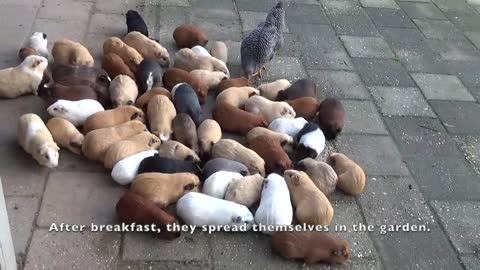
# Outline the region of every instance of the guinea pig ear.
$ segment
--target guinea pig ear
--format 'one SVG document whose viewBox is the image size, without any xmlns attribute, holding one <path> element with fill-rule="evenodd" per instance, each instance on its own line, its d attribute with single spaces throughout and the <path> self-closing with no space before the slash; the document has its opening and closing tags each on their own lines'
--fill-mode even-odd
<svg viewBox="0 0 480 270">
<path fill-rule="evenodd" d="M 40 66 L 41 61 L 42 60 L 35 59 L 33 62 L 31 67 L 34 68 L 36 68 L 39 64 Z"/>
<path fill-rule="evenodd" d="M 188 184 L 184 186 L 184 190 L 193 190 L 195 186 L 194 184 Z"/>
<path fill-rule="evenodd" d="M 156 140 L 153 138 L 151 138 L 148 144 L 148 146 L 152 146 L 155 142 Z"/>
<path fill-rule="evenodd" d="M 187 161 L 193 161 L 194 159 L 195 158 L 191 155 L 187 155 L 189 156 L 186 156 L 184 160 Z"/>
<path fill-rule="evenodd" d="M 238 217 L 232 217 L 232 222 L 235 223 L 241 223 L 242 221 L 242 217 L 240 216 L 236 216 Z"/>
<path fill-rule="evenodd" d="M 253 93 L 250 93 L 248 97 L 251 97 L 257 95 L 256 92 L 251 92 Z"/>
<path fill-rule="evenodd" d="M 298 175 L 297 174 L 293 174 L 291 178 L 292 182 L 293 185 L 298 186 L 300 183 L 300 179 Z"/>
</svg>

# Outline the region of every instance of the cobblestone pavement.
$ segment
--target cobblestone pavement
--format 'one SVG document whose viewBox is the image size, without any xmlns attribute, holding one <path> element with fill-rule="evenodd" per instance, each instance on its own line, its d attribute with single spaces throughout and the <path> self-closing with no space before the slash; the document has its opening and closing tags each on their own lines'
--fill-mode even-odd
<svg viewBox="0 0 480 270">
<path fill-rule="evenodd" d="M 351 243 L 354 257 L 342 269 L 480 269 L 480 6 L 471 5 L 462 0 L 286 0 L 286 47 L 269 65 L 265 81 L 282 78 L 294 80 L 308 76 L 318 82 L 318 97 L 334 96 L 342 99 L 348 112 L 347 128 L 332 147 L 352 157 L 366 169 L 368 182 L 364 193 L 356 198 L 336 194 L 332 197 L 335 213 L 333 224 L 351 225 L 361 223 L 377 226 L 373 232 L 338 232 Z M 142 234 L 93 232 L 73 233 L 47 232 L 51 223 L 90 224 L 115 224 L 114 205 L 125 189 L 115 184 L 101 166 L 64 151 L 60 152 L 60 166 L 54 170 L 42 169 L 16 144 L 14 124 L 22 113 L 35 112 L 46 118 L 45 107 L 40 98 L 29 96 L 13 100 L 0 100 L 0 149 L 2 154 L 0 168 L 17 257 L 21 269 L 331 269 L 321 265 L 309 266 L 283 260 L 271 254 L 267 236 L 251 233 L 187 234 L 172 242 L 164 242 Z M 239 75 L 239 50 L 241 37 L 263 19 L 276 0 L 133 0 L 0 0 L 0 59 L 1 68 L 17 64 L 17 51 L 27 36 L 34 30 L 47 32 L 51 46 L 54 40 L 64 37 L 84 42 L 98 60 L 105 37 L 125 35 L 124 11 L 137 8 L 145 17 L 151 31 L 171 52 L 175 51 L 171 32 L 181 23 L 192 23 L 204 29 L 210 40 L 225 40 L 229 48 L 229 67 L 234 76 Z M 426 224 L 429 232 L 398 232 L 381 234 L 378 229 L 379 224 Z"/>
</svg>

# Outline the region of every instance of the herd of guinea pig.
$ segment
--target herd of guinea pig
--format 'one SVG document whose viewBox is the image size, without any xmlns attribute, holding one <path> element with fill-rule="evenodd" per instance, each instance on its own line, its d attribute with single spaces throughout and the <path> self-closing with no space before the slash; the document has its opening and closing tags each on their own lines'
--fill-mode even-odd
<svg viewBox="0 0 480 270">
<path fill-rule="evenodd" d="M 256 224 L 281 226 L 294 224 L 329 225 L 335 212 L 328 198 L 337 187 L 347 195 L 354 196 L 362 192 L 367 180 L 362 168 L 342 153 L 331 153 L 324 162 L 316 160 L 325 147 L 326 140 L 334 140 L 344 127 L 345 111 L 340 101 L 334 98 L 316 99 L 316 83 L 306 78 L 293 82 L 283 79 L 253 87 L 253 83 L 246 78 L 231 78 L 227 67 L 228 51 L 224 41 L 209 42 L 202 30 L 187 23 L 176 28 L 173 36 L 179 50 L 175 55 L 171 69 L 168 51 L 149 36 L 146 24 L 135 10 L 125 14 L 129 33 L 122 39 L 115 37 L 108 38 L 103 45 L 102 68 L 94 68 L 94 61 L 87 48 L 77 42 L 66 39 L 56 40 L 50 53 L 47 48 L 47 34 L 35 32 L 19 52 L 21 63 L 17 67 L 0 70 L 0 98 L 13 98 L 27 94 L 39 95 L 46 102 L 48 114 L 53 117 L 45 124 L 37 114 L 29 113 L 20 117 L 17 126 L 18 144 L 42 166 L 53 168 L 59 163 L 59 146 L 90 160 L 102 162 L 117 183 L 131 187 L 117 203 L 116 210 L 121 221 L 126 223 L 155 224 L 163 229 L 157 236 L 163 239 L 174 239 L 181 234 L 177 231 L 166 231 L 166 225 L 181 222 L 198 226 L 211 225 L 239 227 L 249 230 Z M 305 231 L 265 231 L 271 235 L 273 252 L 290 259 L 302 259 L 308 262 L 344 263 L 350 256 L 349 244 L 327 232 Z M 201 106 L 209 92 L 215 92 L 216 101 L 212 119 L 204 119 Z M 222 139 L 222 131 L 246 136 L 246 146 L 230 139 Z M 164 208 L 176 203 L 176 215 L 168 214 Z"/>
</svg>

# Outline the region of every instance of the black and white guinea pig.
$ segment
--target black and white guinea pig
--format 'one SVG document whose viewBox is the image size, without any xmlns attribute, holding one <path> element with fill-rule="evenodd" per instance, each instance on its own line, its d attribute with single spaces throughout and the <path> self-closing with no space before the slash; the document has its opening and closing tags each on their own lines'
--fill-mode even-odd
<svg viewBox="0 0 480 270">
<path fill-rule="evenodd" d="M 139 89 L 139 96 L 149 90 L 156 86 L 160 86 L 162 83 L 162 69 L 159 63 L 156 59 L 145 58 L 140 64 L 137 68 L 136 77 L 138 83 Z"/>
<path fill-rule="evenodd" d="M 179 83 L 173 87 L 171 93 L 173 102 L 176 108 L 177 114 L 184 113 L 188 114 L 192 119 L 198 128 L 201 123 L 203 119 L 203 112 L 196 93 L 194 89 L 189 84 L 185 83 Z"/>
<path fill-rule="evenodd" d="M 176 160 L 159 156 L 158 153 L 154 155 L 143 159 L 139 166 L 138 170 L 138 174 L 152 172 L 171 174 L 178 173 L 187 172 L 195 174 L 200 174 L 200 169 L 198 165 L 194 162 L 189 160 Z"/>
<path fill-rule="evenodd" d="M 223 158 L 216 158 L 209 160 L 204 166 L 202 170 L 202 178 L 201 176 L 202 181 L 204 181 L 212 175 L 217 172 L 222 171 L 231 172 L 235 172 L 241 174 L 242 176 L 246 176 L 250 173 L 249 172 L 248 168 L 243 164 L 237 161 L 235 161 Z"/>
<path fill-rule="evenodd" d="M 315 159 L 325 148 L 325 137 L 323 133 L 317 124 L 313 123 L 307 123 L 297 134 L 296 139 L 297 143 L 297 147 L 295 153 L 296 159 L 297 161 L 302 160 L 306 158 L 311 158 Z"/>
</svg>

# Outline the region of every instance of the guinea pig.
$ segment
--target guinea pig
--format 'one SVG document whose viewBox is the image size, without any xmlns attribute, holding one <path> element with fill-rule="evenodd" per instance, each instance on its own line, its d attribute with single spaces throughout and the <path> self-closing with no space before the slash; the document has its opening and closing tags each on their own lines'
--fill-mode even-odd
<svg viewBox="0 0 480 270">
<path fill-rule="evenodd" d="M 73 101 L 92 100 L 96 101 L 99 100 L 99 96 L 95 90 L 89 86 L 85 85 L 66 86 L 58 83 L 54 83 L 54 84 L 47 87 L 41 85 L 38 89 L 38 94 L 47 104 L 49 106 L 61 100 Z M 103 106 L 99 101 L 99 104 L 103 107 Z M 107 104 L 104 102 L 105 106 Z"/>
<path fill-rule="evenodd" d="M 242 228 L 246 230 L 250 230 L 253 227 L 254 219 L 252 214 L 247 207 L 236 203 L 212 197 L 201 193 L 189 192 L 179 199 L 176 206 L 176 213 L 187 225 L 204 226 L 212 225 L 217 226 L 230 226 L 230 228 L 238 230 Z"/>
<path fill-rule="evenodd" d="M 189 71 L 191 75 L 198 80 L 204 82 L 209 90 L 214 88 L 223 80 L 228 79 L 227 75 L 222 72 L 218 71 L 212 71 L 196 69 L 196 70 Z"/>
<path fill-rule="evenodd" d="M 265 118 L 261 115 L 259 115 L 242 110 L 223 101 L 217 102 L 215 107 L 212 113 L 214 120 L 216 120 L 224 131 L 245 135 L 251 130 L 256 127 L 267 127 L 268 123 Z"/>
<path fill-rule="evenodd" d="M 125 75 L 117 75 L 112 81 L 110 85 L 109 90 L 111 100 L 114 107 L 129 105 L 133 105 L 135 101 L 138 96 L 139 90 L 134 80 L 129 77 Z"/>
<path fill-rule="evenodd" d="M 182 83 L 174 87 L 171 92 L 172 96 L 173 102 L 175 106 L 177 113 L 186 113 L 191 117 L 197 127 L 200 125 L 203 118 L 203 111 L 200 104 L 196 94 L 192 87 L 188 84 Z"/>
<path fill-rule="evenodd" d="M 254 151 L 265 161 L 265 165 L 266 173 L 277 173 L 282 174 L 286 170 L 293 168 L 292 163 L 287 153 L 283 149 L 281 145 L 278 141 L 274 140 L 267 136 L 263 135 L 255 138 L 249 142 L 248 147 Z"/>
<path fill-rule="evenodd" d="M 192 150 L 184 145 L 176 141 L 165 141 L 165 142 L 161 144 L 158 150 L 161 157 L 163 157 L 178 160 L 183 160 L 192 161 L 196 163 L 198 163 L 201 161 L 197 154 Z"/>
<path fill-rule="evenodd" d="M 136 31 L 141 33 L 147 37 L 149 37 L 149 34 L 147 25 L 140 14 L 137 11 L 133 10 L 128 10 L 126 14 L 125 13 L 127 27 L 127 31 L 128 33 Z"/>
<path fill-rule="evenodd" d="M 258 90 L 252 87 L 232 87 L 223 91 L 217 96 L 216 101 L 217 103 L 221 102 L 225 102 L 229 104 L 238 108 L 239 108 L 243 107 L 248 99 L 253 96 L 259 94 Z"/>
<path fill-rule="evenodd" d="M 151 172 L 155 172 L 169 174 L 186 172 L 184 173 L 192 173 L 197 175 L 200 173 L 200 169 L 198 165 L 192 161 L 188 160 L 178 160 L 167 158 L 162 157 L 157 154 L 146 158 L 142 160 L 138 168 L 138 174 L 146 173 Z"/>
<path fill-rule="evenodd" d="M 344 108 L 341 102 L 334 98 L 326 98 L 320 103 L 318 111 L 318 122 L 320 127 L 324 133 L 327 140 L 332 140 L 336 138 L 340 134 L 344 127 L 345 123 L 345 119 L 346 113 Z"/>
<path fill-rule="evenodd" d="M 287 153 L 292 152 L 294 148 L 294 144 L 295 144 L 293 137 L 289 136 L 289 135 L 273 131 L 268 129 L 269 128 L 261 127 L 255 127 L 247 133 L 246 137 L 247 141 L 247 143 L 249 143 L 257 137 L 260 136 L 266 136 L 270 138 L 270 140 L 274 140 L 278 142 Z"/>
<path fill-rule="evenodd" d="M 103 69 L 107 72 L 109 77 L 113 79 L 119 75 L 125 75 L 129 77 L 133 80 L 137 80 L 136 79 L 135 75 L 125 63 L 120 56 L 114 53 L 108 53 L 103 56 L 102 63 L 102 69 Z"/>
<path fill-rule="evenodd" d="M 279 92 L 284 90 L 291 86 L 291 84 L 288 80 L 284 79 L 280 79 L 269 83 L 261 84 L 258 88 L 260 92 L 260 95 L 270 100 L 275 101 L 277 97 Z"/>
<path fill-rule="evenodd" d="M 89 117 L 94 114 L 100 112 L 104 111 L 103 107 L 98 101 L 91 99 L 86 99 L 74 101 L 59 99 L 54 103 L 47 108 L 47 111 L 51 116 L 58 117 L 68 120 L 71 123 L 76 127 L 82 126 Z"/>
<path fill-rule="evenodd" d="M 28 47 L 24 47 L 19 50 L 18 54 L 20 61 L 24 61 L 25 58 L 31 55 L 39 55 L 39 54 L 35 49 Z"/>
<path fill-rule="evenodd" d="M 291 225 L 293 217 L 293 210 L 290 198 L 290 194 L 284 178 L 280 175 L 274 173 L 269 175 L 262 183 L 262 192 L 259 206 L 255 214 L 255 221 L 257 224 L 267 226 L 266 230 L 262 230 L 263 233 L 270 234 L 277 230 L 276 226 L 280 226 Z"/>
<path fill-rule="evenodd" d="M 46 125 L 52 136 L 54 141 L 61 147 L 63 147 L 76 154 L 81 154 L 81 149 L 84 137 L 76 127 L 68 121 L 62 118 L 58 117 L 54 117 L 49 120 Z"/>
<path fill-rule="evenodd" d="M 13 68 L 8 68 L 0 70 L 0 98 L 15 98 L 27 94 L 31 94 L 38 95 L 37 90 L 42 80 L 44 72 L 47 67 L 48 63 L 47 59 L 41 56 L 34 55 L 30 55 L 17 66 Z"/>
<path fill-rule="evenodd" d="M 209 156 L 212 148 L 214 144 L 220 140 L 222 136 L 222 132 L 219 123 L 214 120 L 210 119 L 206 119 L 200 125 L 197 130 L 199 149 L 200 154 L 203 156 Z"/>
<path fill-rule="evenodd" d="M 225 90 L 230 88 L 233 87 L 241 87 L 252 86 L 250 82 L 247 78 L 243 77 L 239 77 L 241 78 L 230 79 L 226 79 L 221 81 L 217 86 L 215 90 L 215 94 L 218 95 Z"/>
<path fill-rule="evenodd" d="M 175 140 L 183 144 L 194 151 L 198 153 L 198 140 L 196 128 L 195 124 L 189 115 L 184 113 L 181 113 L 176 115 L 172 122 L 172 127 Z"/>
<path fill-rule="evenodd" d="M 279 102 L 271 101 L 261 96 L 253 96 L 248 99 L 245 104 L 245 110 L 252 113 L 257 114 L 263 115 L 267 121 L 269 123 L 278 118 L 295 118 L 296 114 L 294 110 L 288 103 L 284 102 Z"/>
<path fill-rule="evenodd" d="M 125 158 L 117 162 L 111 171 L 111 175 L 114 181 L 121 185 L 126 185 L 131 183 L 137 174 L 138 169 L 141 162 L 146 158 L 152 156 L 159 152 L 156 150 L 149 150 L 142 152 L 138 153 Z"/>
<path fill-rule="evenodd" d="M 154 135 L 149 132 L 143 132 L 125 139 L 117 142 L 108 147 L 105 153 L 104 162 L 104 167 L 108 169 L 112 169 L 116 163 L 125 158 L 134 154 L 142 152 L 149 150 L 153 150 L 157 149 L 160 145 L 161 141 Z"/>
<path fill-rule="evenodd" d="M 242 175 L 242 177 L 247 176 L 249 173 L 248 168 L 243 164 L 237 161 L 227 159 L 223 158 L 215 158 L 206 162 L 202 170 L 202 176 L 201 178 L 203 182 L 208 178 L 215 173 L 220 171 L 229 172 L 234 172 Z"/>
<path fill-rule="evenodd" d="M 44 57 L 48 60 L 52 60 L 50 58 L 51 56 L 48 50 L 48 43 L 47 34 L 40 32 L 34 32 L 29 38 L 25 44 L 25 47 L 30 48 L 31 48 L 36 51 L 35 55 L 43 56 Z"/>
<path fill-rule="evenodd" d="M 171 94 L 170 93 L 167 89 L 160 87 L 156 87 L 146 92 L 139 97 L 138 98 L 135 103 L 135 107 L 142 109 L 146 114 L 148 104 L 152 97 L 156 96 L 157 95 L 163 95 L 169 98 L 170 99 L 171 98 Z"/>
<path fill-rule="evenodd" d="M 320 105 L 319 101 L 315 98 L 311 97 L 302 97 L 304 98 L 300 98 L 292 100 L 287 100 L 286 102 L 293 108 L 296 113 L 296 117 L 302 117 L 309 121 L 314 119 L 317 115 L 318 110 Z"/>
<path fill-rule="evenodd" d="M 116 126 L 120 124 L 125 123 L 132 120 L 137 120 L 145 124 L 145 119 L 143 111 L 133 106 L 121 106 L 114 109 L 102 111 L 93 114 L 86 119 L 83 125 L 83 130 L 84 134 L 86 134 L 93 130 L 103 128 Z"/>
<path fill-rule="evenodd" d="M 136 176 L 129 190 L 145 198 L 150 200 L 160 207 L 163 208 L 175 202 L 186 193 L 191 192 L 198 192 L 200 182 L 197 176 L 191 173 L 177 173 L 173 174 L 153 173 L 144 173 Z"/>
<path fill-rule="evenodd" d="M 232 160 L 237 161 L 246 165 L 251 175 L 252 174 L 258 173 L 264 176 L 265 174 L 265 161 L 256 153 L 252 150 L 247 148 L 239 143 L 233 140 L 229 139 L 221 139 L 213 146 L 212 151 L 212 158 L 223 158 Z"/>
<path fill-rule="evenodd" d="M 17 125 L 17 139 L 20 146 L 37 161 L 38 164 L 49 168 L 55 168 L 58 164 L 59 154 L 58 152 L 60 149 L 54 140 L 50 132 L 45 125 L 41 118 L 37 115 L 32 113 L 22 115 L 18 120 Z"/>
<path fill-rule="evenodd" d="M 160 231 L 157 236 L 161 239 L 171 240 L 179 237 L 181 233 L 173 230 L 167 230 L 167 225 L 173 225 L 178 223 L 174 217 L 154 204 L 153 202 L 142 197 L 132 192 L 126 192 L 116 204 L 116 212 L 121 222 L 128 224 L 150 225 L 155 224 Z"/>
<path fill-rule="evenodd" d="M 110 146 L 116 142 L 120 141 L 127 138 L 146 131 L 146 126 L 140 121 L 135 120 L 133 121 L 129 121 L 119 125 L 112 127 L 103 128 L 92 131 L 85 135 L 84 140 L 82 146 L 82 152 L 84 156 L 91 160 L 103 162 L 106 152 Z"/>
<path fill-rule="evenodd" d="M 184 24 L 179 26 L 174 30 L 173 35 L 177 48 L 191 48 L 197 45 L 205 46 L 208 42 L 206 36 L 202 30 L 192 25 L 188 24 Z"/>
<path fill-rule="evenodd" d="M 129 46 L 123 42 L 120 38 L 116 37 L 111 37 L 105 41 L 103 45 L 103 53 L 106 54 L 110 53 L 114 53 L 120 56 L 124 62 L 130 69 L 135 74 L 138 65 L 143 61 L 142 55 L 135 49 Z"/>
<path fill-rule="evenodd" d="M 154 59 L 159 62 L 162 67 L 168 67 L 170 63 L 169 54 L 166 48 L 165 48 L 155 41 L 150 39 L 141 33 L 134 31 L 128 33 L 123 40 L 125 44 L 135 49 L 145 58 L 150 58 Z"/>
<path fill-rule="evenodd" d="M 157 61 L 149 58 L 145 58 L 137 68 L 136 76 L 139 87 L 140 93 L 142 94 L 150 90 L 154 87 L 160 86 L 162 82 L 162 70 L 160 66 Z"/>
<path fill-rule="evenodd" d="M 195 46 L 191 48 L 193 52 L 198 53 L 196 54 L 207 56 L 211 56 L 209 52 L 202 46 L 198 45 Z"/>
<path fill-rule="evenodd" d="M 92 67 L 94 66 L 94 60 L 88 49 L 81 44 L 77 42 L 67 39 L 62 39 L 55 42 L 52 49 L 52 55 L 56 64 L 61 64 L 65 65 L 69 64 L 74 65 L 84 65 Z"/>
<path fill-rule="evenodd" d="M 210 55 L 224 62 L 225 63 L 227 63 L 228 59 L 228 49 L 225 43 L 221 41 L 215 41 L 212 46 L 210 50 Z"/>
<path fill-rule="evenodd" d="M 230 75 L 229 71 L 225 63 L 220 60 L 216 58 L 207 56 L 199 55 L 193 52 L 190 48 L 185 48 L 180 50 L 175 54 L 175 58 L 174 67 L 182 69 L 189 72 L 196 69 L 199 69 L 211 71 L 218 71 L 222 72 L 227 75 L 229 79 Z"/>
<path fill-rule="evenodd" d="M 163 95 L 157 95 L 152 97 L 148 104 L 147 109 L 147 113 L 148 121 L 151 132 L 159 137 L 163 141 L 169 140 L 173 132 L 171 124 L 176 115 L 176 111 L 174 106 L 170 99 Z"/>
<path fill-rule="evenodd" d="M 327 196 L 333 193 L 337 184 L 338 177 L 336 173 L 333 168 L 329 165 L 327 163 L 310 158 L 306 158 L 298 162 L 295 168 L 299 170 L 304 171 L 314 183 L 317 187 L 321 191 Z"/>
<path fill-rule="evenodd" d="M 304 223 L 314 225 L 326 225 L 330 224 L 333 218 L 334 212 L 333 208 L 326 196 L 315 185 L 305 172 L 293 170 L 288 170 L 284 172 L 284 177 L 290 192 L 293 206 L 295 209 L 295 215 L 299 223 Z"/>
<path fill-rule="evenodd" d="M 231 201 L 239 204 L 244 205 L 247 207 L 251 207 L 259 201 L 261 197 L 262 188 L 262 184 L 265 178 L 259 174 L 254 174 L 256 175 L 246 176 L 240 179 L 237 179 L 230 182 L 225 193 L 225 200 Z"/>
<path fill-rule="evenodd" d="M 243 175 L 236 172 L 218 171 L 211 175 L 204 181 L 202 189 L 202 193 L 216 198 L 223 199 L 228 186 L 233 180 L 243 178 Z"/>
<path fill-rule="evenodd" d="M 366 179 L 366 175 L 362 168 L 352 160 L 343 154 L 339 153 L 333 153 L 328 157 L 326 162 L 334 169 L 338 176 L 337 186 L 345 193 L 353 196 L 361 193 L 365 186 Z"/>
<path fill-rule="evenodd" d="M 208 88 L 204 81 L 193 76 L 188 72 L 184 70 L 176 68 L 169 68 L 163 75 L 163 84 L 166 89 L 172 90 L 174 86 L 178 85 L 180 83 L 186 83 L 190 85 L 195 91 L 199 100 L 200 104 L 204 104 L 208 93 Z"/>
<path fill-rule="evenodd" d="M 269 129 L 279 133 L 286 134 L 292 137 L 295 137 L 300 130 L 308 123 L 305 119 L 301 117 L 298 117 L 293 119 L 291 118 L 278 118 L 273 121 L 272 121 L 268 127 Z"/>
<path fill-rule="evenodd" d="M 324 232 L 312 231 L 297 231 L 289 232 L 284 231 L 274 233 L 271 237 L 271 243 L 273 252 L 287 259 L 294 260 L 302 259 L 309 264 L 317 263 L 321 262 L 331 264 L 342 264 L 350 257 L 350 248 L 348 242 L 344 240 L 339 240 L 332 235 Z"/>
<path fill-rule="evenodd" d="M 325 138 L 322 131 L 320 129 L 317 124 L 312 123 L 308 123 L 296 134 L 297 146 L 295 154 L 297 161 L 304 159 L 308 157 L 315 159 L 325 148 Z"/>
<path fill-rule="evenodd" d="M 276 100 L 278 101 L 291 100 L 300 98 L 305 97 L 316 97 L 316 86 L 315 82 L 309 79 L 301 79 L 292 84 L 291 86 L 284 90 L 278 92 L 277 98 Z"/>
</svg>

